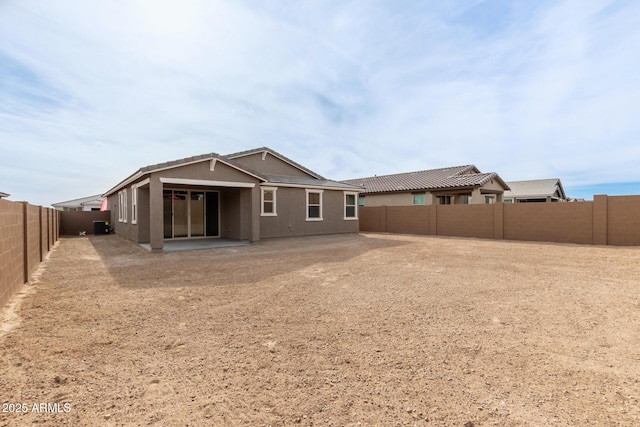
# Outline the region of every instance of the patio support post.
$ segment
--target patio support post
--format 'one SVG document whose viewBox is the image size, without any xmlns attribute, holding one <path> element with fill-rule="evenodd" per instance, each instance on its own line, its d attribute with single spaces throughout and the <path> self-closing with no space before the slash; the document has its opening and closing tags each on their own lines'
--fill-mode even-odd
<svg viewBox="0 0 640 427">
<path fill-rule="evenodd" d="M 260 240 L 260 213 L 261 209 L 260 205 L 261 201 L 261 192 L 260 188 L 257 184 L 255 187 L 251 189 L 251 228 L 250 241 L 255 242 Z"/>
<path fill-rule="evenodd" d="M 153 251 L 162 251 L 164 244 L 164 236 L 163 193 L 163 186 L 158 177 L 151 177 L 149 188 L 149 210 L 150 232 L 150 246 Z"/>
</svg>

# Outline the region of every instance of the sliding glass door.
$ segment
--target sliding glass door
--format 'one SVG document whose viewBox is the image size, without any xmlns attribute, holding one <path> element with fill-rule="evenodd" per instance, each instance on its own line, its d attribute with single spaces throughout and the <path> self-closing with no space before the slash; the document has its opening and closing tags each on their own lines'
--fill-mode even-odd
<svg viewBox="0 0 640 427">
<path fill-rule="evenodd" d="M 219 192 L 215 191 L 178 190 L 166 189 L 163 193 L 164 221 L 164 239 L 202 237 L 219 237 Z"/>
</svg>

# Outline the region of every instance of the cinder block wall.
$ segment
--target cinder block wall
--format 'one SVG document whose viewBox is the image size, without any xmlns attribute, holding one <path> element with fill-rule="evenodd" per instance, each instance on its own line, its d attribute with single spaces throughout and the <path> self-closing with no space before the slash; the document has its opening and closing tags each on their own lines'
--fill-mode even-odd
<svg viewBox="0 0 640 427">
<path fill-rule="evenodd" d="M 633 245 L 640 245 L 640 196 L 616 196 L 607 198 L 607 236 L 608 244 L 624 246 Z"/>
<path fill-rule="evenodd" d="M 40 244 L 40 212 L 42 208 L 38 206 L 34 206 L 25 204 L 27 211 L 27 232 L 26 241 L 27 245 L 26 249 L 27 255 L 26 262 L 27 260 L 27 266 L 28 280 L 30 280 L 32 274 L 43 259 Z"/>
<path fill-rule="evenodd" d="M 48 227 L 49 219 L 50 212 L 44 208 L 41 212 L 42 218 L 41 225 L 42 223 L 42 232 L 40 233 L 40 237 L 42 252 L 42 259 L 50 250 L 48 238 L 48 234 L 46 231 Z"/>
<path fill-rule="evenodd" d="M 0 200 L 0 306 L 4 306 L 13 294 L 17 291 L 24 281 L 24 263 L 23 259 L 24 249 L 24 238 L 23 208 L 22 204 L 3 200 Z"/>
<path fill-rule="evenodd" d="M 388 206 L 386 210 L 385 220 L 387 224 L 387 231 L 392 233 L 413 234 L 430 234 L 430 211 L 429 206 Z"/>
<path fill-rule="evenodd" d="M 406 206 L 360 207 L 360 231 L 452 236 L 499 239 L 604 245 L 640 245 L 640 196 L 616 196 L 596 195 L 593 202 L 571 203 L 538 203 L 514 204 Z"/>
<path fill-rule="evenodd" d="M 13 202 L 5 200 L 0 200 L 0 307 L 4 306 L 9 300 L 20 288 L 22 284 L 29 281 L 33 273 L 46 254 L 53 246 L 58 239 L 58 215 L 52 210 L 30 205 L 25 202 Z"/>
<path fill-rule="evenodd" d="M 509 240 L 540 241 L 566 243 L 593 244 L 593 202 L 585 202 L 583 203 L 542 203 L 508 204 L 504 205 L 504 238 Z"/>
<path fill-rule="evenodd" d="M 82 232 L 86 232 L 86 235 L 93 235 L 93 221 L 111 221 L 110 216 L 110 211 L 63 211 L 61 212 L 56 212 L 60 217 L 60 234 L 66 236 L 78 236 Z"/>
<path fill-rule="evenodd" d="M 436 205 L 437 211 L 437 235 L 465 237 L 494 238 L 494 218 L 493 205 L 477 205 Z"/>
<path fill-rule="evenodd" d="M 379 207 L 364 207 L 360 206 L 358 209 L 360 231 L 379 232 L 386 232 L 386 220 L 385 218 L 387 206 Z"/>
</svg>

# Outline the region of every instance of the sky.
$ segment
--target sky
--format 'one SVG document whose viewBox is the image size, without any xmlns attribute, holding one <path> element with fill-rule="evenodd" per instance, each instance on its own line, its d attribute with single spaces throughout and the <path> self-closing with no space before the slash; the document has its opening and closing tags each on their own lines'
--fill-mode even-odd
<svg viewBox="0 0 640 427">
<path fill-rule="evenodd" d="M 93 0 L 0 0 L 0 192 L 11 193 L 11 199 L 42 205 L 103 193 L 143 166 L 211 152 L 223 154 L 267 146 L 330 179 L 339 180 L 470 164 L 485 172 L 497 172 L 504 181 L 560 178 L 568 196 L 591 199 L 593 194 L 640 194 L 640 3 L 636 0 L 483 1 L 479 0 L 424 1 L 240 0 Z"/>
</svg>

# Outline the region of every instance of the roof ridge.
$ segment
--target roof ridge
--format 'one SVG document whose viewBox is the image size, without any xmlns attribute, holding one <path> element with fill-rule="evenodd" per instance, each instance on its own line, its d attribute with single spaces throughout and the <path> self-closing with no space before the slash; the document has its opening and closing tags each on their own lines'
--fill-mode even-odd
<svg viewBox="0 0 640 427">
<path fill-rule="evenodd" d="M 523 180 L 511 181 L 507 181 L 513 183 L 527 182 L 531 182 L 538 181 L 538 182 L 543 181 L 560 181 L 560 178 L 538 178 L 540 179 Z"/>
<path fill-rule="evenodd" d="M 220 159 L 222 157 L 217 153 L 214 152 L 210 153 L 192 156 L 174 160 L 166 162 L 162 162 L 155 164 L 148 165 L 140 168 L 139 171 L 144 172 L 154 170 L 162 167 L 176 165 L 193 161 L 202 160 L 209 158 L 216 158 Z"/>
<path fill-rule="evenodd" d="M 376 178 L 384 178 L 403 175 L 417 174 L 427 172 L 444 171 L 442 170 L 452 169 L 463 168 L 463 170 L 456 173 L 460 173 L 471 168 L 476 168 L 475 165 L 470 164 L 468 165 L 452 166 L 414 171 L 396 173 L 383 175 L 374 175 L 374 176 L 358 178 L 346 180 L 342 181 L 353 181 L 369 179 Z"/>
</svg>

